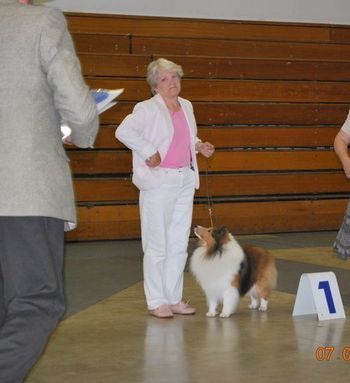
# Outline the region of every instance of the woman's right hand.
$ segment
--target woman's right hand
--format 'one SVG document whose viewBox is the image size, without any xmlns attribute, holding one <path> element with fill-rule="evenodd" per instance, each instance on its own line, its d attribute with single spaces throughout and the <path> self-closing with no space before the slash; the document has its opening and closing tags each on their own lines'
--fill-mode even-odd
<svg viewBox="0 0 350 383">
<path fill-rule="evenodd" d="M 145 161 L 147 166 L 152 167 L 152 168 L 155 167 L 159 166 L 161 162 L 161 158 L 159 153 L 158 151 L 153 155 L 151 156 Z"/>
</svg>

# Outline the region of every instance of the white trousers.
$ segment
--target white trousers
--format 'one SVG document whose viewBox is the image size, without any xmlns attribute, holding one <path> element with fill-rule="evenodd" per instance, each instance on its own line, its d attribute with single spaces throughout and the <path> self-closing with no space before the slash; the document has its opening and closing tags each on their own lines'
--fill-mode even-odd
<svg viewBox="0 0 350 383">
<path fill-rule="evenodd" d="M 195 186 L 195 172 L 189 168 L 184 169 L 169 169 L 164 183 L 157 188 L 140 192 L 140 208 L 142 239 L 142 244 L 144 255 L 143 261 L 144 287 L 148 309 L 152 310 L 163 304 L 176 304 L 182 300 L 183 284 L 183 273 L 188 255 L 187 250 L 192 219 L 193 201 Z"/>
</svg>

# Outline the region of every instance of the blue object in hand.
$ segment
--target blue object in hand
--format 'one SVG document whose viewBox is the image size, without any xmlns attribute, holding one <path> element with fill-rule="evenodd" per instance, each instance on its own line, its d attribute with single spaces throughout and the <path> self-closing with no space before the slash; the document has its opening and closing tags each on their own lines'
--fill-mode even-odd
<svg viewBox="0 0 350 383">
<path fill-rule="evenodd" d="M 109 95 L 108 92 L 104 91 L 92 91 L 90 92 L 96 103 L 97 104 L 101 102 L 106 99 Z"/>
</svg>

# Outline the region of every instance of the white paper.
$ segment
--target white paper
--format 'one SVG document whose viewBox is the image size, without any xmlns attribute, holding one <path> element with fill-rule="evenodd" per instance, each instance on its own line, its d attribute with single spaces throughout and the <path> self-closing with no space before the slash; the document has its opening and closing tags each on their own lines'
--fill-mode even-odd
<svg viewBox="0 0 350 383">
<path fill-rule="evenodd" d="M 115 102 L 110 102 L 104 106 L 99 109 L 98 108 L 99 114 L 100 114 L 109 109 L 117 104 L 117 101 L 113 101 Z"/>
<path fill-rule="evenodd" d="M 116 102 L 113 103 L 112 101 L 119 96 L 119 95 L 123 93 L 124 89 L 122 87 L 121 89 L 105 90 L 104 89 L 92 90 L 91 93 L 93 96 L 96 102 L 97 107 L 99 114 L 100 114 L 110 108 L 116 104 Z M 103 97 L 102 98 L 101 101 L 97 100 L 99 95 Z"/>
</svg>

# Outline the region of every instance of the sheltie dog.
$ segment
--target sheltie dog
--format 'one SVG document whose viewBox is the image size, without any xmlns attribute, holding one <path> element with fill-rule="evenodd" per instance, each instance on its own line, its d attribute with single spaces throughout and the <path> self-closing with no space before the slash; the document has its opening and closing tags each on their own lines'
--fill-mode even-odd
<svg viewBox="0 0 350 383">
<path fill-rule="evenodd" d="M 216 317 L 218 304 L 222 302 L 222 309 L 220 317 L 230 317 L 237 309 L 240 297 L 249 294 L 251 301 L 249 308 L 267 311 L 268 298 L 270 291 L 276 287 L 277 281 L 277 272 L 273 256 L 265 249 L 254 246 L 243 246 L 242 248 L 225 226 L 218 229 L 195 226 L 194 233 L 199 239 L 199 245 L 195 250 L 190 261 L 190 270 L 205 293 L 209 310 L 206 315 L 210 317 Z"/>
</svg>

